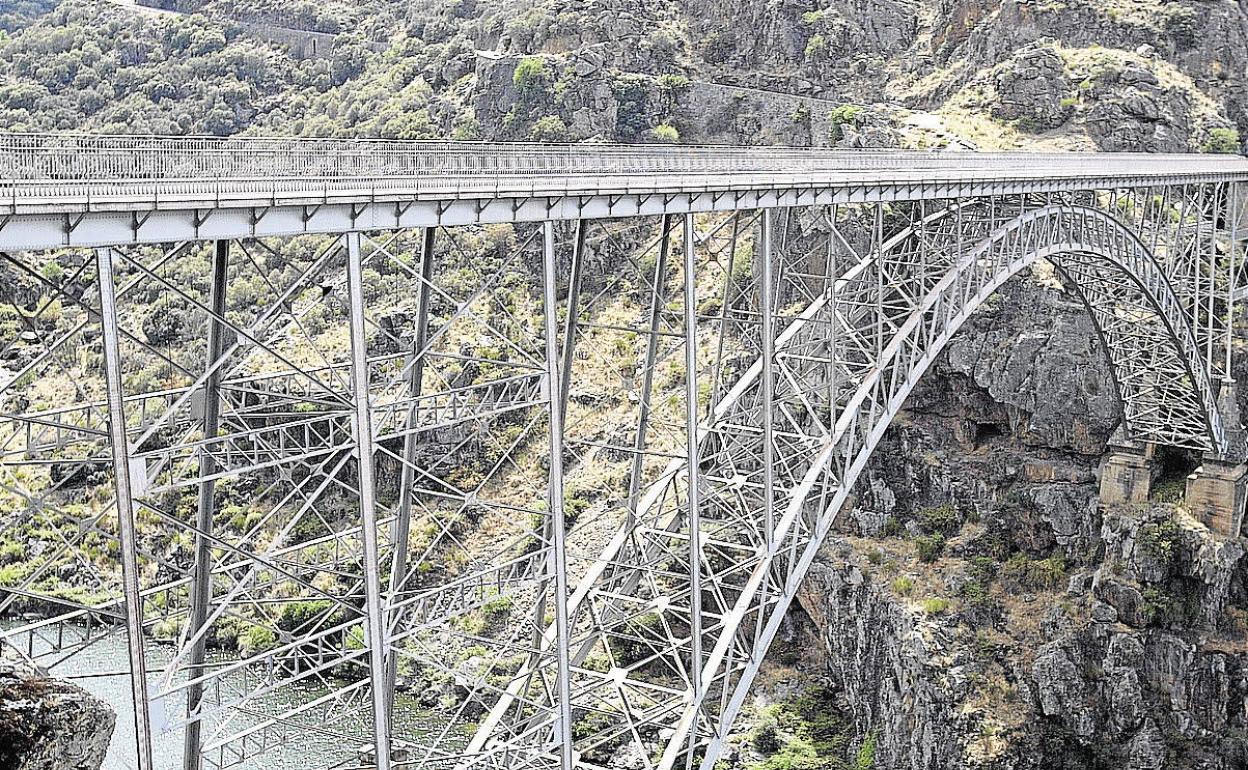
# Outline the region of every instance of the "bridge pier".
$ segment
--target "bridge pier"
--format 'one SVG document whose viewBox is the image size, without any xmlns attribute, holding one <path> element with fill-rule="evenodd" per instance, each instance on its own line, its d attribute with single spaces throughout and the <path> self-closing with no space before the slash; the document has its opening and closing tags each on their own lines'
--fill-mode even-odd
<svg viewBox="0 0 1248 770">
<path fill-rule="evenodd" d="M 1153 444 L 1128 439 L 1120 427 L 1111 438 L 1101 466 L 1099 498 L 1102 505 L 1147 502 L 1151 491 L 1155 449 Z"/>
<path fill-rule="evenodd" d="M 1245 504 L 1248 500 L 1248 464 L 1223 459 L 1211 454 L 1204 457 L 1202 465 L 1187 478 L 1184 500 L 1191 513 L 1214 532 L 1224 537 L 1235 538 L 1241 534 Z"/>
<path fill-rule="evenodd" d="M 1244 435 L 1236 395 L 1235 380 L 1226 379 L 1222 381 L 1218 399 L 1218 409 L 1224 421 L 1231 450 L 1229 457 L 1209 452 L 1203 456 L 1201 466 L 1188 476 L 1185 492 L 1185 503 L 1194 516 L 1217 534 L 1230 538 L 1240 537 L 1246 505 L 1248 501 L 1248 465 L 1244 461 Z"/>
</svg>

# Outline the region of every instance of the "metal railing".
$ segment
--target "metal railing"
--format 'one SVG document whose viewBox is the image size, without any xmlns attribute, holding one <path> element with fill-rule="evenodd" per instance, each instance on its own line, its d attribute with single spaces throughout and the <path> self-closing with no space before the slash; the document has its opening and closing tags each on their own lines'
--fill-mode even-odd
<svg viewBox="0 0 1248 770">
<path fill-rule="evenodd" d="M 766 147 L 581 144 L 570 145 L 285 138 L 199 138 L 80 135 L 0 134 L 0 176 L 7 184 L 17 180 L 84 181 L 94 180 L 341 179 L 477 175 L 704 174 L 824 172 L 842 174 L 886 171 L 971 173 L 1007 177 L 1015 175 L 1206 174 L 1248 169 L 1248 161 L 1225 156 L 1118 153 L 989 153 L 877 150 L 843 151 Z"/>
<path fill-rule="evenodd" d="M 576 145 L 251 138 L 171 138 L 118 136 L 0 134 L 0 215 L 76 214 L 90 212 L 218 209 L 418 201 L 477 201 L 697 194 L 707 192 L 743 193 L 782 190 L 911 187 L 957 188 L 963 195 L 998 191 L 1002 185 L 1069 190 L 1248 180 L 1248 160 L 1229 156 L 1120 154 L 939 152 L 883 150 L 839 151 L 790 148 L 581 144 Z M 62 234 L 39 231 L 49 244 Z"/>
</svg>

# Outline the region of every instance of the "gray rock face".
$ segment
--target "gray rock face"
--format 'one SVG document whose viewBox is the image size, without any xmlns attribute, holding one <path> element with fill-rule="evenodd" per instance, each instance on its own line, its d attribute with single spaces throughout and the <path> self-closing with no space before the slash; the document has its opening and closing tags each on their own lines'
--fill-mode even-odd
<svg viewBox="0 0 1248 770">
<path fill-rule="evenodd" d="M 7 659 L 0 660 L 0 766 L 9 770 L 99 770 L 111 740 L 116 717 L 107 704 L 72 684 L 50 678 L 27 664 Z"/>
<path fill-rule="evenodd" d="M 1065 70 L 1065 62 L 1051 46 L 1029 46 L 1018 52 L 997 70 L 994 79 L 998 99 L 990 110 L 993 117 L 1004 120 L 1018 120 L 1035 129 L 1054 129 L 1066 122 L 1073 112 L 1073 107 L 1067 100 L 1074 91 Z"/>
<path fill-rule="evenodd" d="M 1013 540 L 1030 553 L 1046 552 L 1056 545 L 1073 559 L 1095 547 L 1100 525 L 1095 505 L 1097 461 L 1121 416 L 1110 373 L 1089 315 L 1075 297 L 1022 276 L 1006 286 L 965 325 L 912 393 L 904 412 L 883 440 L 859 484 L 860 504 L 852 516 L 860 521 L 874 516 L 880 526 L 888 515 L 900 516 L 949 502 L 997 521 Z M 879 528 L 863 527 L 864 534 L 878 534 Z"/>
<path fill-rule="evenodd" d="M 916 392 L 860 482 L 858 506 L 845 525 L 854 536 L 829 542 L 801 591 L 800 603 L 814 625 L 826 669 L 848 706 L 857 735 L 877 735 L 877 766 L 909 770 L 936 768 L 1194 768 L 1226 770 L 1248 766 L 1248 634 L 1245 629 L 1248 577 L 1243 542 L 1220 540 L 1169 505 L 1097 509 L 1094 465 L 1119 417 L 1112 384 L 1093 329 L 1074 301 L 1057 288 L 1020 280 L 1003 291 L 953 341 Z M 918 563 L 911 544 L 884 536 L 890 516 L 914 530 L 917 511 L 952 501 L 965 519 L 977 514 L 934 565 Z M 1004 582 L 1011 553 L 1024 561 L 1060 555 L 1068 566 L 1053 588 L 1023 590 Z M 982 572 L 989 563 L 989 601 L 967 598 L 968 575 Z M 923 597 L 949 598 L 953 607 L 943 614 L 925 614 Z M 899 596 L 893 577 L 913 576 L 915 588 Z"/>
</svg>

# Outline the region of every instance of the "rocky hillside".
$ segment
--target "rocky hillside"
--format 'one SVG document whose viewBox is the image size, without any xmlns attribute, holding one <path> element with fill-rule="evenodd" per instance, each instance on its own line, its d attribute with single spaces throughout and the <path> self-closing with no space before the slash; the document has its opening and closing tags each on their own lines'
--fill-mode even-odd
<svg viewBox="0 0 1248 770">
<path fill-rule="evenodd" d="M 950 347 L 944 360 L 922 384 L 876 459 L 842 536 L 830 541 L 801 593 L 805 629 L 829 679 L 831 696 L 858 741 L 873 738 L 877 768 L 1239 768 L 1248 762 L 1245 668 L 1248 663 L 1248 574 L 1243 543 L 1222 541 L 1173 504 L 1194 458 L 1168 455 L 1154 503 L 1103 510 L 1096 505 L 1095 465 L 1117 420 L 1111 384 L 1090 326 L 1051 280 L 1036 276 L 1005 291 Z"/>
<path fill-rule="evenodd" d="M 0 22 L 8 37 L 0 41 L 0 119 L 11 128 L 227 134 L 249 132 L 416 138 L 476 138 L 933 146 L 970 143 L 987 148 L 1033 146 L 1113 150 L 1237 149 L 1248 130 L 1248 9 L 1233 0 L 1065 0 L 791 0 L 721 4 L 652 0 L 477 0 L 343 3 L 143 0 L 176 13 L 143 13 L 127 2 L 43 1 L 18 3 Z M 316 55 L 298 41 L 299 33 L 317 36 Z"/>
</svg>

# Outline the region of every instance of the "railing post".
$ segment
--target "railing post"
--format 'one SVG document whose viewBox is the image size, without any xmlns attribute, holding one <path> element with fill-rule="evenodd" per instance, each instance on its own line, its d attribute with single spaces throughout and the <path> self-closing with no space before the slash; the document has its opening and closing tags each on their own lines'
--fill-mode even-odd
<svg viewBox="0 0 1248 770">
<path fill-rule="evenodd" d="M 136 510 L 133 495 L 130 459 L 131 451 L 128 439 L 125 415 L 115 287 L 111 248 L 105 247 L 96 251 L 101 310 L 103 356 L 109 414 L 108 424 L 110 449 L 112 454 L 122 562 L 124 597 L 133 709 L 136 731 L 136 748 L 139 770 L 154 770 L 145 660 L 143 645 L 143 622 L 135 523 Z"/>
<path fill-rule="evenodd" d="M 347 268 L 350 322 L 351 369 L 354 411 L 354 423 L 364 559 L 364 580 L 366 611 L 365 627 L 370 656 L 370 670 L 377 770 L 390 770 L 391 735 L 387 709 L 392 696 L 386 689 L 386 652 L 388 646 L 381 599 L 375 490 L 374 445 L 372 431 L 366 332 L 362 280 L 361 235 L 357 230 L 345 235 L 348 254 Z"/>
</svg>

